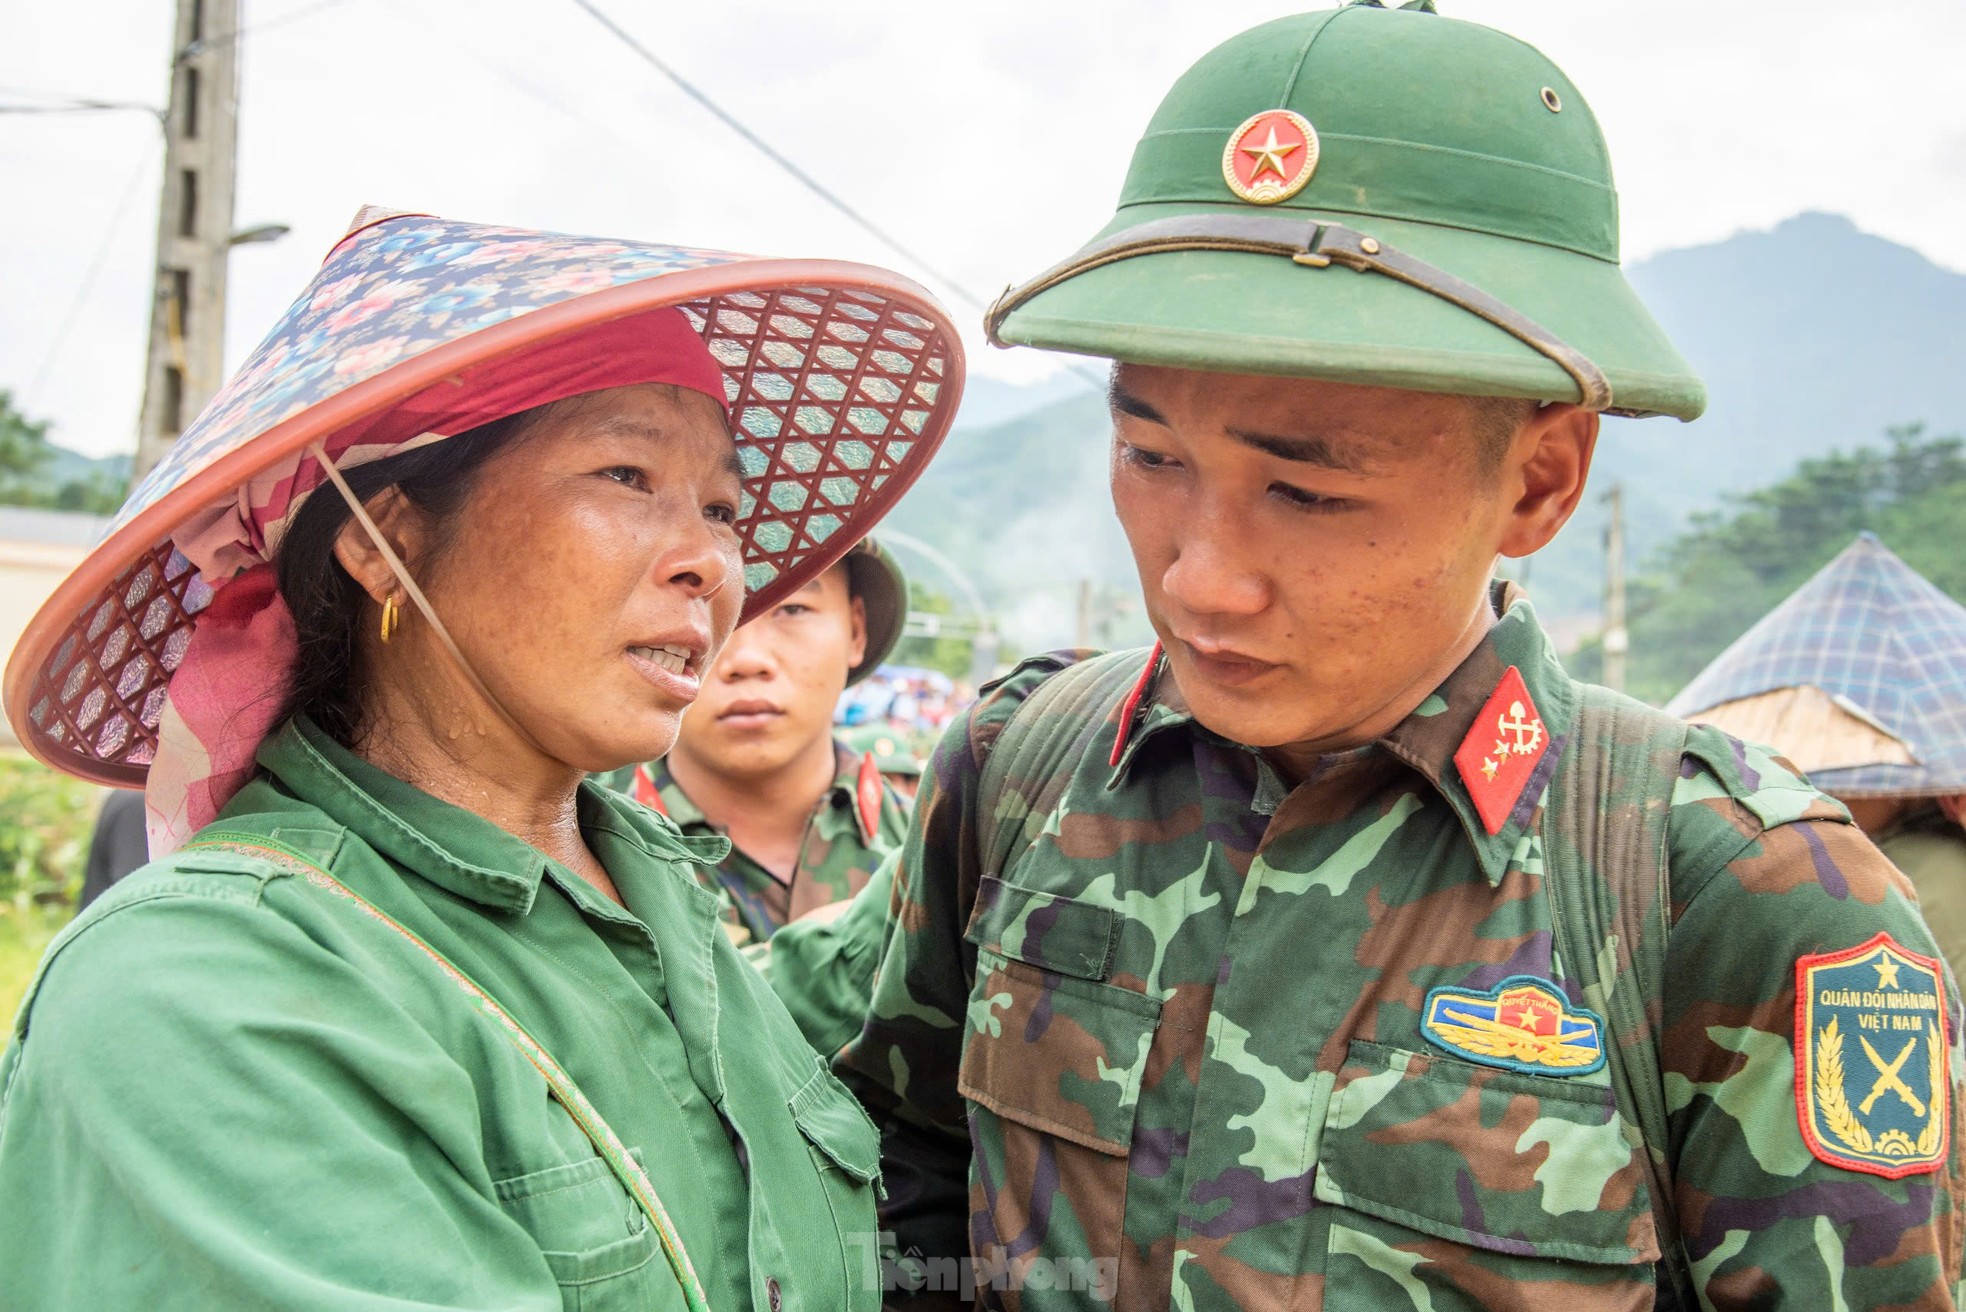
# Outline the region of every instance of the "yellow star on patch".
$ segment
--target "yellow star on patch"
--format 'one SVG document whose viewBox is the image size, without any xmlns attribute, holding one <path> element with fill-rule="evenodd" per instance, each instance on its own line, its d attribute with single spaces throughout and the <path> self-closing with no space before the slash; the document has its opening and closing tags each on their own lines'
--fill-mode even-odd
<svg viewBox="0 0 1966 1312">
<path fill-rule="evenodd" d="M 1879 977 L 1878 984 L 1879 990 L 1897 990 L 1901 988 L 1899 977 L 1900 964 L 1889 955 L 1885 955 L 1874 965 Z"/>
<path fill-rule="evenodd" d="M 1484 758 L 1481 768 L 1484 777 L 1490 780 L 1494 779 L 1499 768 L 1496 762 L 1491 758 Z"/>
<path fill-rule="evenodd" d="M 1269 128 L 1267 141 L 1261 145 L 1244 145 L 1239 150 L 1255 159 L 1255 166 L 1251 174 L 1252 182 L 1267 170 L 1273 172 L 1280 178 L 1287 177 L 1283 159 L 1300 148 L 1298 144 L 1287 144 L 1279 140 L 1273 123 Z"/>
</svg>

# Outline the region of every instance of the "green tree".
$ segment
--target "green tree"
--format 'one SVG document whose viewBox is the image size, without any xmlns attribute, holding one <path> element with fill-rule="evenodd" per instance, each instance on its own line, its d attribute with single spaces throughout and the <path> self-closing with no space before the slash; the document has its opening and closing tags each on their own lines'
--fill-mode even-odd
<svg viewBox="0 0 1966 1312">
<path fill-rule="evenodd" d="M 0 502 L 12 504 L 38 504 L 40 474 L 54 454 L 47 440 L 48 421 L 32 421 L 16 407 L 11 391 L 0 388 Z"/>
<path fill-rule="evenodd" d="M 1955 598 L 1966 599 L 1966 442 L 1956 436 L 1929 437 L 1922 423 L 1887 429 L 1888 446 L 1805 460 L 1785 479 L 1731 499 L 1730 508 L 1695 516 L 1686 532 L 1663 549 L 1647 574 L 1632 581 L 1628 597 L 1631 646 L 1628 668 L 1629 691 L 1653 701 L 1665 701 L 1711 660 L 1865 530 L 1873 531 L 1906 562 Z M 1602 654 L 1590 643 L 1570 663 L 1581 678 L 1597 677 Z"/>
<path fill-rule="evenodd" d="M 41 503 L 53 509 L 99 515 L 113 515 L 123 503 L 127 489 L 125 479 L 107 471 L 97 470 L 83 477 L 66 480 L 50 494 L 45 494 Z"/>
<path fill-rule="evenodd" d="M 895 663 L 937 670 L 957 680 L 967 679 L 971 666 L 972 643 L 968 633 L 969 626 L 977 617 L 956 618 L 951 598 L 910 578 L 909 583 L 910 609 L 913 613 L 947 617 L 961 626 L 960 634 L 940 633 L 934 636 L 903 636 L 889 660 Z"/>
</svg>

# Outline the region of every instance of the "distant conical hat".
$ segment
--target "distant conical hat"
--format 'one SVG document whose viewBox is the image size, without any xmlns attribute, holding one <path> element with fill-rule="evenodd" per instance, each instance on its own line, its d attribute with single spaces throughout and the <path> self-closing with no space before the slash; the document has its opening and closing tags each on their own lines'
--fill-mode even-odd
<svg viewBox="0 0 1966 1312">
<path fill-rule="evenodd" d="M 1966 609 L 1910 568 L 1867 532 L 1723 652 L 1670 702 L 1668 711 L 1752 737 L 1764 726 L 1772 746 L 1796 759 L 1819 787 L 1839 796 L 1930 796 L 1966 792 Z M 1815 691 L 1771 698 L 1771 692 L 1801 689 Z"/>
<path fill-rule="evenodd" d="M 157 722 L 198 612 L 236 571 L 266 557 L 267 498 L 296 508 L 325 478 L 308 447 L 319 442 L 339 467 L 365 463 L 552 399 L 637 381 L 638 320 L 655 327 L 666 306 L 680 310 L 719 364 L 745 481 L 739 522 L 751 614 L 760 612 L 839 558 L 903 495 L 945 435 L 961 392 L 963 350 L 945 312 L 915 283 L 883 269 L 837 261 L 782 259 L 445 221 L 431 216 L 365 210 L 284 317 L 130 497 L 104 540 L 30 621 L 5 671 L 5 711 L 25 747 L 59 770 L 123 787 L 141 783 L 156 750 Z M 203 569 L 178 548 L 188 536 L 240 545 Z"/>
</svg>

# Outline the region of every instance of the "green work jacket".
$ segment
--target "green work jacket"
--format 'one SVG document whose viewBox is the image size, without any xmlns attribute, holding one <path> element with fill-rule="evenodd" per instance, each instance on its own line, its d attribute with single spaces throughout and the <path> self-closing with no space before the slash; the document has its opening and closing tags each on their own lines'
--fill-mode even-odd
<svg viewBox="0 0 1966 1312">
<path fill-rule="evenodd" d="M 670 824 L 592 783 L 578 795 L 582 832 L 627 902 L 625 910 L 524 842 L 367 764 L 301 721 L 266 742 L 260 775 L 192 845 L 117 884 L 55 941 L 20 1012 L 0 1072 L 0 1309 L 662 1309 L 685 1305 L 651 1225 L 522 1052 L 407 938 L 312 882 L 281 850 L 306 857 L 426 942 L 503 1006 L 564 1068 L 648 1172 L 716 1309 L 871 1308 L 879 1299 L 871 1261 L 878 1150 L 871 1126 L 717 926 L 717 900 L 697 884 L 691 867 L 722 856 L 721 842 L 682 839 Z M 195 846 L 221 831 L 270 849 L 265 857 Z"/>
<path fill-rule="evenodd" d="M 1378 742 L 1324 758 L 1304 781 L 1287 787 L 1261 754 L 1199 726 L 1163 665 L 1136 654 L 1136 694 L 1053 706 L 1083 750 L 1056 767 L 1021 759 L 994 800 L 979 787 L 1004 724 L 1059 663 L 1033 662 L 987 692 L 937 749 L 899 864 L 866 1026 L 838 1062 L 883 1127 L 896 1288 L 964 1292 L 1009 1309 L 1247 1309 L 1607 1312 L 1651 1306 L 1661 1235 L 1643 1159 L 1621 1128 L 1604 1047 L 1620 1037 L 1556 952 L 1544 857 L 1578 840 L 1546 822 L 1541 797 L 1572 731 L 1578 695 L 1527 605 L 1503 593 L 1497 626 L 1443 685 Z M 1961 1144 L 1946 1146 L 1962 1080 L 1957 1000 L 1918 914 L 1906 883 L 1832 803 L 1767 753 L 1706 732 L 1655 791 L 1633 792 L 1634 760 L 1612 748 L 1602 807 L 1665 807 L 1671 898 L 1655 1074 L 1669 1118 L 1673 1202 L 1701 1306 L 1716 1309 L 1951 1308 L 1959 1274 Z M 1598 955 L 1615 988 L 1636 987 L 1615 938 Z M 1008 822 L 1022 831 L 998 870 L 992 837 Z M 1022 803 L 1055 795 L 1025 824 Z"/>
</svg>

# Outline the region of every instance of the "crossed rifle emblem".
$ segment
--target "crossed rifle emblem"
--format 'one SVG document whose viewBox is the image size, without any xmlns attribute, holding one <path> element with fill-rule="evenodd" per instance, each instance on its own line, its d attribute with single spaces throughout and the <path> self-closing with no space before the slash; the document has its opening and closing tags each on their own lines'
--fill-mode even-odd
<svg viewBox="0 0 1966 1312">
<path fill-rule="evenodd" d="M 1927 1113 L 1927 1106 L 1904 1081 L 1900 1073 L 1919 1041 L 1917 1036 L 1908 1038 L 1896 1058 L 1887 1062 L 1863 1035 L 1859 1035 L 1860 1044 L 1878 1074 L 1868 1094 L 1861 1102 L 1858 1109 L 1861 1114 L 1868 1115 L 1879 1098 L 1886 1092 L 1896 1092 L 1910 1107 L 1916 1116 L 1923 1118 Z"/>
</svg>

